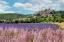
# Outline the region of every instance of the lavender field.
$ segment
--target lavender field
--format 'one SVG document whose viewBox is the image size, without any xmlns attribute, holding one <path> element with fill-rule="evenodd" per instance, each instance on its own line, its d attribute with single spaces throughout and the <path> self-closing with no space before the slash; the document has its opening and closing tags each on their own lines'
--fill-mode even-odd
<svg viewBox="0 0 64 42">
<path fill-rule="evenodd" d="M 0 27 L 5 28 L 3 29 L 8 28 L 14 28 L 12 27 L 16 28 L 14 27 L 19 28 L 28 29 L 39 28 L 37 29 L 49 28 L 58 29 L 60 26 L 56 24 L 51 24 L 39 23 L 22 23 L 18 24 L 14 23 L 15 24 L 10 23 L 12 24 L 0 23 Z"/>
<path fill-rule="evenodd" d="M 60 28 L 60 26 L 56 24 L 46 24 L 38 23 L 34 23 L 30 24 L 30 23 L 16 24 L 6 24 L 2 23 L 1 25 L 0 23 L 0 42 L 64 42 L 64 30 Z"/>
<path fill-rule="evenodd" d="M 0 28 L 0 42 L 64 42 L 64 30 L 60 29 L 55 30 L 50 28 L 43 29 L 39 30 L 37 29 L 36 31 L 32 30 L 30 32 L 27 28 L 26 30 L 17 28 L 10 28 L 6 29 Z"/>
</svg>

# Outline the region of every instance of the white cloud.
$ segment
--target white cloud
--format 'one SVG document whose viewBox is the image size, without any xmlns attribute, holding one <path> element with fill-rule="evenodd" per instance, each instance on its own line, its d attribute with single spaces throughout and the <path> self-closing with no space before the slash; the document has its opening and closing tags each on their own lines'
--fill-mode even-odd
<svg viewBox="0 0 64 42">
<path fill-rule="evenodd" d="M 37 5 L 34 6 L 33 4 L 27 3 L 24 4 L 16 2 L 14 5 L 16 8 L 19 8 L 27 10 L 39 10 Z"/>
<path fill-rule="evenodd" d="M 1 0 L 0 1 L 0 13 L 2 13 L 6 11 L 8 9 L 12 7 L 8 6 L 8 2 Z"/>
<path fill-rule="evenodd" d="M 19 8 L 25 10 L 29 10 L 36 11 L 44 9 L 49 9 L 47 8 L 58 10 L 64 10 L 64 0 L 30 0 L 30 2 L 28 3 L 23 4 L 18 2 L 15 2 L 14 7 Z"/>
<path fill-rule="evenodd" d="M 64 10 L 64 0 L 60 0 L 56 2 L 58 3 L 57 4 L 59 5 L 59 9 Z"/>
<path fill-rule="evenodd" d="M 0 13 L 3 13 L 4 11 L 5 10 L 0 10 Z"/>
</svg>

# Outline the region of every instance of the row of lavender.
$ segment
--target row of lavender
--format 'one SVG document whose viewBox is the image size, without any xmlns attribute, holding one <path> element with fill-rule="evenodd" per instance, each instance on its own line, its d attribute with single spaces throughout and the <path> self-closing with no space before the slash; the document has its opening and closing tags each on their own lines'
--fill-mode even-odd
<svg viewBox="0 0 64 42">
<path fill-rule="evenodd" d="M 17 28 L 10 28 L 6 29 L 0 28 L 0 42 L 64 42 L 64 30 L 60 29 L 54 30 L 50 28 L 48 28 L 41 30 L 43 29 L 39 30 L 37 29 L 36 31 L 32 30 L 30 32 L 27 28 L 26 30 Z"/>
<path fill-rule="evenodd" d="M 43 23 L 22 23 L 18 24 L 14 23 L 15 24 L 10 23 L 12 24 L 0 23 L 0 27 L 5 28 L 3 29 L 7 28 L 12 27 L 10 28 L 14 27 L 15 29 L 15 27 L 20 28 L 25 28 L 23 29 L 29 28 L 30 29 L 35 28 L 44 29 L 42 28 L 47 28 L 52 27 L 50 28 L 58 29 L 60 26 L 56 24 Z"/>
</svg>

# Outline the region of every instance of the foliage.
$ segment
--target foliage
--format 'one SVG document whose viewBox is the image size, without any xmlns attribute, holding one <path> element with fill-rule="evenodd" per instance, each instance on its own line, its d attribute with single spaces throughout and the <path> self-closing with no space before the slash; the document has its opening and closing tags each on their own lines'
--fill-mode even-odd
<svg viewBox="0 0 64 42">
<path fill-rule="evenodd" d="M 14 14 L 10 13 L 6 13 L 8 14 L 0 14 L 0 20 L 4 20 L 8 21 L 9 19 L 9 21 L 15 19 L 26 17 L 28 16 L 26 15 L 20 14 L 12 13 Z"/>
</svg>

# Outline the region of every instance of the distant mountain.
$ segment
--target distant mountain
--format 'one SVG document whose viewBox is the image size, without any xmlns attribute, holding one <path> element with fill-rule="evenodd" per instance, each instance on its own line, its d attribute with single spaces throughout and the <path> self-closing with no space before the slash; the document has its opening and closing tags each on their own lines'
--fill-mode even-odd
<svg viewBox="0 0 64 42">
<path fill-rule="evenodd" d="M 28 15 L 19 14 L 15 13 L 3 13 L 5 14 L 0 14 L 0 20 L 9 20 L 21 18 L 27 17 Z"/>
</svg>

